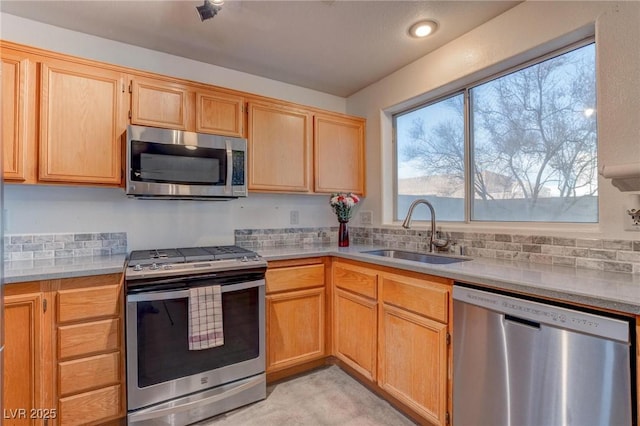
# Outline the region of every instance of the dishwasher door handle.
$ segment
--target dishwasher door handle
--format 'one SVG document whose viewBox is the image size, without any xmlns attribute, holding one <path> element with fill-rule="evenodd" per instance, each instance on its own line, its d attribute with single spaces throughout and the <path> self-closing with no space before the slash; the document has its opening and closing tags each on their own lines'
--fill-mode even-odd
<svg viewBox="0 0 640 426">
<path fill-rule="evenodd" d="M 538 322 L 533 321 L 522 318 L 507 314 L 504 314 L 504 320 L 506 321 L 518 323 L 528 326 L 533 328 L 540 329 L 541 324 Z"/>
</svg>

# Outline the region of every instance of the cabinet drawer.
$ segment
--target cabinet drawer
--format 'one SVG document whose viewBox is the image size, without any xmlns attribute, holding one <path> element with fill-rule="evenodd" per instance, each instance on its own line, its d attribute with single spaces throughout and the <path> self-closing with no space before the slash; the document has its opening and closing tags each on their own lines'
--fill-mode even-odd
<svg viewBox="0 0 640 426">
<path fill-rule="evenodd" d="M 382 299 L 384 303 L 390 304 L 419 314 L 443 323 L 448 323 L 448 306 L 450 289 L 445 285 L 430 282 L 424 279 L 419 279 L 389 274 L 384 274 L 382 284 Z"/>
<path fill-rule="evenodd" d="M 344 289 L 373 299 L 377 299 L 377 273 L 368 269 L 342 263 L 334 263 L 333 268 L 333 279 L 336 287 Z"/>
<path fill-rule="evenodd" d="M 267 293 L 300 289 L 312 287 L 324 286 L 324 264 L 300 266 L 269 270 L 267 270 L 266 277 L 266 289 Z"/>
<path fill-rule="evenodd" d="M 66 426 L 91 424 L 91 423 L 118 416 L 121 414 L 121 385 L 115 385 L 109 387 L 88 392 L 60 399 L 59 403 L 60 413 L 60 424 Z"/>
<path fill-rule="evenodd" d="M 57 314 L 58 322 L 65 322 L 89 319 L 107 316 L 117 316 L 120 311 L 120 285 L 110 285 L 97 287 L 62 290 L 58 291 L 57 300 Z"/>
<path fill-rule="evenodd" d="M 120 381 L 120 352 L 113 352 L 111 353 L 59 363 L 59 381 L 60 395 L 65 396 L 89 390 L 89 389 L 116 384 Z"/>
<path fill-rule="evenodd" d="M 121 325 L 119 319 L 106 320 L 83 324 L 64 326 L 58 327 L 58 350 L 60 359 L 108 351 L 112 351 L 118 349 L 121 335 L 120 329 Z"/>
</svg>

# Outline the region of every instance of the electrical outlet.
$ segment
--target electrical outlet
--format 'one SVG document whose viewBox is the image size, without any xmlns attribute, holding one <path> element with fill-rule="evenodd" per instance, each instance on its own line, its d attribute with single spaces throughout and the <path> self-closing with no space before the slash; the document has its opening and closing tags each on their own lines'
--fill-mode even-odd
<svg viewBox="0 0 640 426">
<path fill-rule="evenodd" d="M 291 225 L 295 225 L 299 224 L 299 211 L 295 210 L 291 210 L 290 213 L 290 223 Z"/>
<path fill-rule="evenodd" d="M 359 213 L 360 223 L 362 225 L 372 225 L 372 212 L 370 211 L 363 211 Z"/>
<path fill-rule="evenodd" d="M 627 209 L 624 220 L 625 225 L 624 229 L 628 231 L 640 231 L 640 209 Z"/>
</svg>

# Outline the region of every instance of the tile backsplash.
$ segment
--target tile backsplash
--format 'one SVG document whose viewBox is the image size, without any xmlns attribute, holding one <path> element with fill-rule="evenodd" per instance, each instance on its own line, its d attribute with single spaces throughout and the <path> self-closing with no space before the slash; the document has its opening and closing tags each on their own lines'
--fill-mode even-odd
<svg viewBox="0 0 640 426">
<path fill-rule="evenodd" d="M 235 244 L 250 249 L 256 250 L 260 249 L 284 247 L 317 245 L 322 244 L 332 244 L 337 243 L 337 234 L 338 226 L 334 227 L 289 228 L 251 229 L 239 229 L 235 230 Z"/>
<path fill-rule="evenodd" d="M 499 233 L 458 232 L 443 232 L 441 238 L 447 238 L 456 244 L 451 248 L 453 252 L 473 257 L 481 257 L 516 260 L 534 263 L 575 267 L 625 273 L 640 273 L 640 241 L 626 240 L 592 239 L 571 238 L 536 235 L 526 235 Z M 355 244 L 378 245 L 390 248 L 424 251 L 428 250 L 427 238 L 430 231 L 408 230 L 393 228 L 359 228 L 351 228 L 351 239 Z"/>
<path fill-rule="evenodd" d="M 640 273 L 640 241 L 626 240 L 593 239 L 571 238 L 537 235 L 526 235 L 499 233 L 456 232 L 443 232 L 443 236 L 454 242 L 450 251 L 472 257 L 482 257 L 514 260 L 541 264 L 558 265 L 624 273 Z M 320 227 L 316 228 L 248 229 L 239 229 L 235 231 L 235 244 L 251 249 L 260 249 L 337 243 L 337 227 Z M 350 240 L 352 244 L 378 246 L 424 252 L 428 251 L 428 239 L 429 231 L 408 229 L 387 228 L 350 227 Z"/>
<path fill-rule="evenodd" d="M 91 256 L 100 256 L 127 253 L 127 232 L 89 233 L 30 234 L 4 235 L 4 261 L 61 258 Z"/>
</svg>

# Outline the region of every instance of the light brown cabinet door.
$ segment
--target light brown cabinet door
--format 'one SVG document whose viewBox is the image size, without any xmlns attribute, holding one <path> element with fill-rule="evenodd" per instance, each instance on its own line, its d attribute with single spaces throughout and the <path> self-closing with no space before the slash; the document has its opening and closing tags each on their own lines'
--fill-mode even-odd
<svg viewBox="0 0 640 426">
<path fill-rule="evenodd" d="M 39 177 L 40 181 L 119 185 L 121 181 L 121 137 L 125 130 L 126 120 L 123 107 L 124 75 L 117 71 L 70 62 L 52 60 L 41 65 L 39 164 Z"/>
<path fill-rule="evenodd" d="M 43 322 L 42 293 L 26 293 L 4 296 L 4 318 L 5 340 L 2 396 L 4 425 L 29 425 L 42 424 L 42 419 L 31 418 L 32 409 L 51 408 L 44 402 L 44 392 L 45 386 L 43 374 L 44 363 L 43 356 Z"/>
<path fill-rule="evenodd" d="M 254 102 L 248 102 L 248 143 L 249 147 L 248 160 L 249 190 L 291 192 L 310 192 L 311 160 L 311 134 L 312 125 L 311 112 L 282 105 Z"/>
<path fill-rule="evenodd" d="M 335 356 L 372 381 L 376 380 L 377 315 L 377 302 L 373 300 L 336 288 L 334 293 L 333 332 Z"/>
<path fill-rule="evenodd" d="M 30 103 L 30 96 L 34 96 L 33 92 L 32 78 L 33 68 L 30 60 L 23 56 L 6 51 L 2 51 L 2 103 L 1 110 L 2 118 L 3 174 L 4 179 L 12 181 L 27 181 L 28 160 L 27 155 L 27 144 L 29 119 L 34 120 L 29 115 L 27 109 Z M 31 158 L 33 164 L 36 160 Z"/>
<path fill-rule="evenodd" d="M 325 357 L 325 291 L 324 287 L 274 294 L 266 296 L 267 308 L 267 373 L 293 366 Z"/>
<path fill-rule="evenodd" d="M 381 311 L 379 342 L 379 370 L 378 383 L 380 387 L 415 411 L 434 425 L 444 425 L 446 421 L 447 397 L 447 326 L 443 324 L 383 303 Z"/>
<path fill-rule="evenodd" d="M 207 133 L 239 137 L 244 137 L 243 114 L 243 110 L 244 98 L 240 96 L 214 91 L 198 91 L 196 94 L 196 132 Z"/>
<path fill-rule="evenodd" d="M 131 82 L 131 124 L 182 130 L 193 130 L 193 126 L 190 126 L 189 119 L 193 102 L 193 94 L 186 86 L 172 82 L 135 76 Z"/>
<path fill-rule="evenodd" d="M 365 194 L 365 167 L 364 138 L 365 123 L 363 119 L 320 114 L 316 114 L 314 118 L 314 168 L 315 172 L 314 191 L 322 193 L 343 192 L 353 192 L 359 194 Z"/>
</svg>

